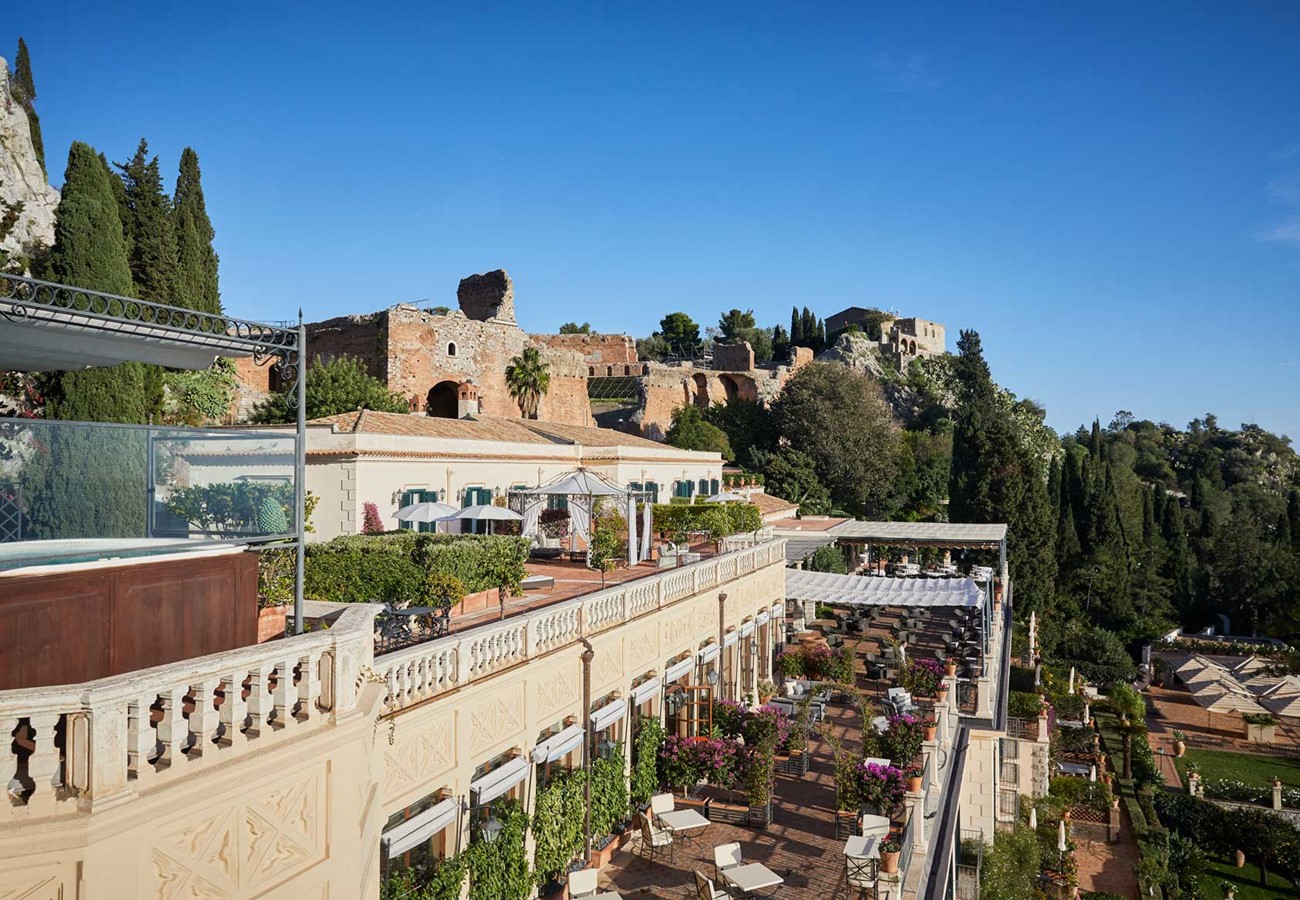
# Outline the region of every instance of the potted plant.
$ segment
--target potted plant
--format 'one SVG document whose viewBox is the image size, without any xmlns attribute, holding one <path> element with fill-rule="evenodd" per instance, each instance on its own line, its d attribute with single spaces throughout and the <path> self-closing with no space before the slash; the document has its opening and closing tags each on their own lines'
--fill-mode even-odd
<svg viewBox="0 0 1300 900">
<path fill-rule="evenodd" d="M 1276 719 L 1270 714 L 1248 714 L 1243 714 L 1244 734 L 1247 740 L 1259 743 L 1273 743 L 1275 735 Z"/>
<path fill-rule="evenodd" d="M 924 770 L 918 766 L 912 766 L 907 769 L 907 790 L 911 793 L 918 793 L 922 790 Z"/>
<path fill-rule="evenodd" d="M 757 689 L 758 697 L 760 705 L 766 705 L 776 693 L 776 688 L 773 682 L 767 679 L 763 679 L 758 682 Z"/>
<path fill-rule="evenodd" d="M 903 772 L 894 766 L 882 766 L 876 763 L 861 762 L 856 768 L 858 783 L 858 795 L 862 804 L 866 807 L 876 810 L 881 815 L 891 816 L 906 792 L 906 787 Z"/>
<path fill-rule="evenodd" d="M 1235 890 L 1235 886 L 1233 883 L 1226 881 L 1222 881 L 1219 886 L 1223 893 L 1224 900 L 1235 900 L 1236 895 Z"/>
<path fill-rule="evenodd" d="M 925 741 L 932 741 L 936 740 L 937 734 L 937 721 L 931 717 L 927 717 L 922 721 L 923 731 L 923 736 Z"/>
<path fill-rule="evenodd" d="M 901 840 L 897 834 L 891 832 L 888 836 L 883 839 L 880 846 L 880 869 L 882 874 L 897 874 L 901 849 Z"/>
<path fill-rule="evenodd" d="M 945 676 L 950 678 L 956 675 L 957 664 L 954 658 L 945 658 L 944 665 Z"/>
<path fill-rule="evenodd" d="M 1174 740 L 1173 748 L 1175 757 L 1180 758 L 1184 756 L 1186 749 L 1186 734 L 1180 730 L 1175 729 L 1172 733 Z"/>
</svg>

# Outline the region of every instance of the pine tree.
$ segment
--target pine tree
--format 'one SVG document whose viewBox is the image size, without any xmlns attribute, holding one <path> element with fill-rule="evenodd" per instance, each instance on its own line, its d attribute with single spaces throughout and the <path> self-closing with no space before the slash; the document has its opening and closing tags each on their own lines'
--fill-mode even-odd
<svg viewBox="0 0 1300 900">
<path fill-rule="evenodd" d="M 29 51 L 24 39 L 20 36 L 15 61 L 15 69 L 10 88 L 15 91 L 15 98 L 23 107 L 28 119 L 32 144 L 37 159 L 43 172 L 47 172 L 44 147 L 39 118 L 35 110 L 34 104 L 37 94 L 32 73 Z"/>
<path fill-rule="evenodd" d="M 132 159 L 124 164 L 114 164 L 121 173 L 123 216 L 123 224 L 128 245 L 132 276 L 142 299 L 178 306 L 179 286 L 178 246 L 173 223 L 172 203 L 164 191 L 157 157 L 149 158 L 147 141 L 142 138 Z"/>
<path fill-rule="evenodd" d="M 187 147 L 182 151 L 179 174 L 174 194 L 175 226 L 179 265 L 177 297 L 174 302 L 178 305 L 213 313 L 221 312 L 218 269 L 219 259 L 213 247 L 215 232 L 207 214 L 201 179 L 198 157 L 192 148 Z"/>
<path fill-rule="evenodd" d="M 99 155 L 85 143 L 74 142 L 70 149 L 61 198 L 56 214 L 55 239 L 48 261 L 53 280 L 66 284 L 127 296 L 135 294 L 120 216 L 111 183 L 113 179 Z M 144 424 L 157 409 L 157 391 L 143 365 L 127 363 L 111 368 L 62 373 L 52 379 L 45 413 L 50 418 Z"/>
</svg>

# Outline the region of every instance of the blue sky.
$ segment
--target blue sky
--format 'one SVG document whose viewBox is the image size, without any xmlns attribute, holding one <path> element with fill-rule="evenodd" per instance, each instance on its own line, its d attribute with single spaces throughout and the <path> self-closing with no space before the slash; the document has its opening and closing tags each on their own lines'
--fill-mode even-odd
<svg viewBox="0 0 1300 900">
<path fill-rule="evenodd" d="M 312 319 L 418 300 L 451 305 L 459 278 L 500 266 L 511 271 L 523 327 L 550 332 L 567 319 L 643 336 L 670 310 L 686 310 L 706 325 L 729 307 L 753 308 L 762 324 L 787 323 L 792 304 L 828 315 L 847 305 L 877 305 L 947 323 L 952 348 L 959 328 L 978 328 L 998 381 L 1047 405 L 1050 423 L 1062 431 L 1121 409 L 1181 425 L 1206 411 L 1300 437 L 1300 6 L 1290 2 L 1143 2 L 1078 4 L 914 3 L 270 4 L 137 4 L 128 16 L 98 3 L 28 4 L 20 23 L 32 53 L 46 143 L 56 183 L 71 139 L 85 140 L 120 161 L 146 136 L 172 176 L 183 145 L 198 149 L 221 256 L 223 299 L 232 314 L 288 319 L 301 304 Z M 0 33 L 0 53 L 11 59 L 18 32 Z"/>
</svg>

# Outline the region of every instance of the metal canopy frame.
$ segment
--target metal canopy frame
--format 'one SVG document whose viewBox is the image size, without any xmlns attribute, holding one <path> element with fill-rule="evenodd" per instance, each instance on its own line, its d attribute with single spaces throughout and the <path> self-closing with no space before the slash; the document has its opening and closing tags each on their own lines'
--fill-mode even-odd
<svg viewBox="0 0 1300 900">
<path fill-rule="evenodd" d="M 252 357 L 256 365 L 276 364 L 289 408 L 296 410 L 295 475 L 295 552 L 294 633 L 303 633 L 303 593 L 305 550 L 305 430 L 306 414 L 305 373 L 306 332 L 300 307 L 296 324 L 264 323 L 174 306 L 0 272 L 0 319 L 30 327 L 43 325 L 74 337 L 78 332 L 99 337 L 109 335 L 122 337 L 123 361 L 151 362 L 147 345 L 210 349 L 215 357 Z M 138 340 L 138 352 L 132 355 L 130 338 Z"/>
</svg>

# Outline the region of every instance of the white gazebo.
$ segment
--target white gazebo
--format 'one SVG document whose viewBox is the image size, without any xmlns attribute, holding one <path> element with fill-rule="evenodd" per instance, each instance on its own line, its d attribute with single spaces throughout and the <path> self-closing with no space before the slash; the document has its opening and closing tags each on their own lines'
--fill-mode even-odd
<svg viewBox="0 0 1300 900">
<path fill-rule="evenodd" d="M 588 559 L 590 561 L 590 532 L 592 515 L 596 504 L 601 498 L 620 504 L 626 518 L 628 530 L 627 564 L 633 566 L 650 555 L 652 520 L 651 504 L 646 501 L 642 518 L 640 541 L 638 546 L 636 504 L 646 493 L 616 483 L 583 468 L 578 468 L 572 472 L 561 475 L 538 487 L 517 491 L 512 494 L 523 499 L 523 535 L 537 536 L 541 512 L 550 498 L 561 497 L 566 499 L 570 516 L 570 548 L 574 538 L 580 538 L 587 547 Z"/>
</svg>

